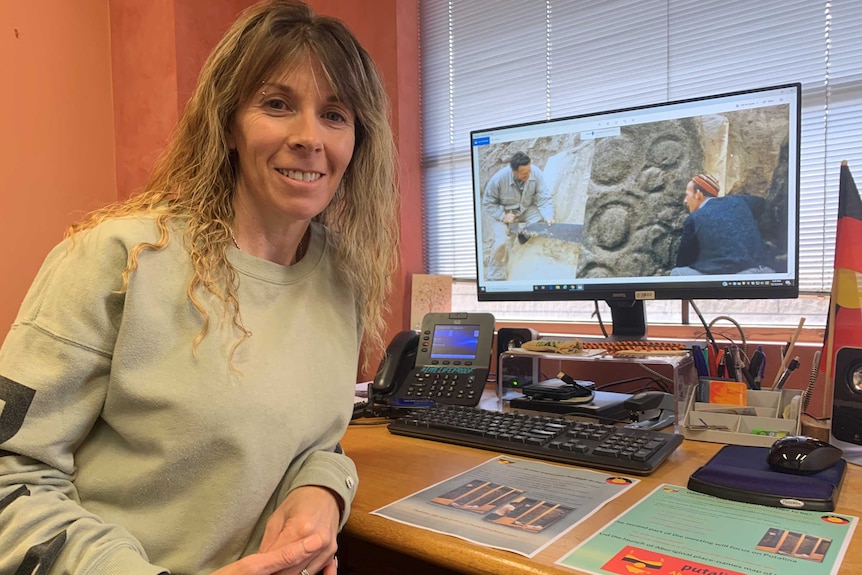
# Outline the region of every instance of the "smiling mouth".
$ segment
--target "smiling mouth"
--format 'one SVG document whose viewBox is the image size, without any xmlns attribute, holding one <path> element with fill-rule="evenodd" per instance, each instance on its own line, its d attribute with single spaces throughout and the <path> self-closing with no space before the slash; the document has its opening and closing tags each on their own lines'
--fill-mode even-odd
<svg viewBox="0 0 862 575">
<path fill-rule="evenodd" d="M 303 182 L 312 182 L 321 178 L 323 174 L 316 172 L 305 172 L 297 170 L 275 169 L 281 174 L 290 179 Z"/>
</svg>

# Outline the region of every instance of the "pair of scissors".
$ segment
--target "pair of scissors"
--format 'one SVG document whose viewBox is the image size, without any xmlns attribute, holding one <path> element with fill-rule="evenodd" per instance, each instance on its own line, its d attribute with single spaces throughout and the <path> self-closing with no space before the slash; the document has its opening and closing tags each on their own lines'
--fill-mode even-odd
<svg viewBox="0 0 862 575">
<path fill-rule="evenodd" d="M 719 350 L 715 347 L 707 345 L 708 361 L 708 375 L 714 377 L 719 376 L 718 370 L 719 366 Z"/>
<path fill-rule="evenodd" d="M 753 353 L 749 363 L 747 374 L 752 383 L 752 389 L 759 389 L 761 388 L 760 384 L 765 370 L 765 354 L 762 349 L 762 346 L 758 346 L 758 349 Z"/>
<path fill-rule="evenodd" d="M 718 350 L 716 357 L 716 365 L 715 376 L 717 377 L 724 378 L 726 373 L 727 361 L 729 356 L 723 348 Z"/>
</svg>

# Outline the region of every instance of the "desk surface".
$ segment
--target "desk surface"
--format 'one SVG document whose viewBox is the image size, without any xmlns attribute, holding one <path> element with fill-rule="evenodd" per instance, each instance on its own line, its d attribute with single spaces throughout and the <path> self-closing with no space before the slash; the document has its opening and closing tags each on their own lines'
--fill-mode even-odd
<svg viewBox="0 0 862 575">
<path fill-rule="evenodd" d="M 351 425 L 342 443 L 346 452 L 357 464 L 360 481 L 352 512 L 344 533 L 346 537 L 378 546 L 439 567 L 439 571 L 491 575 L 515 573 L 572 575 L 575 571 L 553 564 L 558 559 L 633 505 L 658 485 L 664 483 L 685 486 L 690 475 L 720 448 L 720 444 L 687 440 L 651 476 L 639 477 L 640 483 L 611 502 L 531 559 L 509 552 L 483 547 L 452 537 L 405 525 L 374 515 L 370 512 L 487 461 L 494 452 L 389 434 L 384 425 Z M 849 465 L 836 511 L 858 517 L 862 516 L 862 468 Z M 840 575 L 862 574 L 862 535 L 857 528 L 839 571 Z M 364 424 L 375 420 L 359 420 Z"/>
</svg>

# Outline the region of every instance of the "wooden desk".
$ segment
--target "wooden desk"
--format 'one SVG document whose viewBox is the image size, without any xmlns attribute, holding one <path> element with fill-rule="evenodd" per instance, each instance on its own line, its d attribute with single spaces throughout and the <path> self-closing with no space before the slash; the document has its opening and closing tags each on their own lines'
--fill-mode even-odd
<svg viewBox="0 0 862 575">
<path fill-rule="evenodd" d="M 572 575 L 575 571 L 553 564 L 558 559 L 634 504 L 662 482 L 685 487 L 689 476 L 722 446 L 718 444 L 687 440 L 651 476 L 639 477 L 640 483 L 607 505 L 531 559 L 509 552 L 479 546 L 456 538 L 409 526 L 374 515 L 370 512 L 487 461 L 494 452 L 393 435 L 388 432 L 385 423 L 375 426 L 353 424 L 348 430 L 342 445 L 358 466 L 360 482 L 350 518 L 340 538 L 339 575 L 441 575 L 458 573 L 488 575 L 528 574 L 537 575 Z M 846 474 L 837 512 L 862 517 L 862 468 L 851 465 Z M 845 575 L 862 573 L 862 535 L 857 529 L 838 573 Z M 366 424 L 376 420 L 359 420 Z"/>
</svg>

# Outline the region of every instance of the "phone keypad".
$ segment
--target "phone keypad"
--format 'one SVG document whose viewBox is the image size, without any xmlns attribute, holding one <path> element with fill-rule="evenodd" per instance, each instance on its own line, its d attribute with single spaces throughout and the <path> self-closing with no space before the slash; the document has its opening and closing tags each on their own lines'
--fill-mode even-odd
<svg viewBox="0 0 862 575">
<path fill-rule="evenodd" d="M 420 371 L 413 372 L 408 379 L 408 385 L 404 393 L 407 398 L 422 399 L 429 399 L 439 403 L 458 405 L 475 406 L 480 399 L 484 383 L 484 376 L 474 370 L 467 373 L 431 373 Z"/>
</svg>

